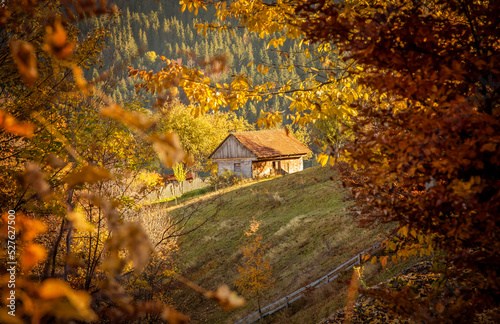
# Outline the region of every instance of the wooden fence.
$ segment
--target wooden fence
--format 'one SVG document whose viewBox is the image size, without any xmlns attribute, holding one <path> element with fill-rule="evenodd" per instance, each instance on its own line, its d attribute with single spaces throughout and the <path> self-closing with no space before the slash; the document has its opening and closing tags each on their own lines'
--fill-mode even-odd
<svg viewBox="0 0 500 324">
<path fill-rule="evenodd" d="M 153 201 L 172 197 L 179 196 L 190 191 L 203 188 L 209 186 L 209 181 L 201 178 L 194 178 L 193 180 L 178 182 L 171 183 L 167 184 L 159 190 L 155 192 L 148 195 L 147 200 Z"/>
<path fill-rule="evenodd" d="M 289 307 L 289 305 L 305 296 L 305 293 L 312 289 L 316 289 L 338 278 L 343 273 L 351 269 L 356 265 L 360 265 L 363 261 L 362 259 L 364 255 L 375 255 L 383 249 L 381 241 L 380 242 L 361 252 L 357 255 L 319 279 L 303 287 L 273 303 L 262 308 L 261 309 L 262 314 L 261 316 L 258 310 L 238 321 L 234 324 L 247 324 L 255 322 L 262 318 L 270 315 L 284 308 Z"/>
</svg>

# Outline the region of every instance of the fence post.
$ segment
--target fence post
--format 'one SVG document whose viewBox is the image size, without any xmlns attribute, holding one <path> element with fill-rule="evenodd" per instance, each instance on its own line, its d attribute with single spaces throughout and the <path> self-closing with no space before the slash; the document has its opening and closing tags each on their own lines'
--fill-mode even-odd
<svg viewBox="0 0 500 324">
<path fill-rule="evenodd" d="M 285 297 L 286 303 L 286 307 L 289 308 L 289 305 L 288 296 Z"/>
<path fill-rule="evenodd" d="M 258 304 L 259 316 L 259 321 L 262 322 L 263 318 L 263 316 L 260 304 L 260 300 L 259 299 L 257 300 Z"/>
<path fill-rule="evenodd" d="M 361 265 L 361 253 L 359 253 L 358 256 L 358 264 Z"/>
</svg>

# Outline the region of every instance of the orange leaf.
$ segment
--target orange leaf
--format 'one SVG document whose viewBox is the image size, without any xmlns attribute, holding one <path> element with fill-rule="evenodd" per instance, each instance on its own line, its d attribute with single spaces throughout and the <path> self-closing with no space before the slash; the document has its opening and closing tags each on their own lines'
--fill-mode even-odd
<svg viewBox="0 0 500 324">
<path fill-rule="evenodd" d="M 44 50 L 52 54 L 59 59 L 67 59 L 73 51 L 75 45 L 72 43 L 68 43 L 67 38 L 67 34 L 61 23 L 58 19 L 52 26 L 46 26 L 46 34 L 45 41 Z"/>
<path fill-rule="evenodd" d="M 0 128 L 4 128 L 7 132 L 21 136 L 30 137 L 34 134 L 34 126 L 29 123 L 22 123 L 18 121 L 11 115 L 5 112 L 0 110 Z"/>
<path fill-rule="evenodd" d="M 381 264 L 384 269 L 386 266 L 388 257 L 387 256 L 383 256 L 379 258 Z"/>
<path fill-rule="evenodd" d="M 487 151 L 491 152 L 495 152 L 497 144 L 495 143 L 487 143 L 483 145 L 480 150 L 482 152 Z"/>
<path fill-rule="evenodd" d="M 33 243 L 31 243 L 26 246 L 21 256 L 21 263 L 23 270 L 28 270 L 35 266 L 36 264 L 45 259 L 45 258 L 47 254 L 45 249 L 42 245 Z"/>
</svg>

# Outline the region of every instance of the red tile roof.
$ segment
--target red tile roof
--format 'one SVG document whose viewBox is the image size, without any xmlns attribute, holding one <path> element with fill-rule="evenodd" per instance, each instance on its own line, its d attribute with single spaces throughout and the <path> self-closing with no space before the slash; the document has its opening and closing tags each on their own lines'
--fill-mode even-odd
<svg viewBox="0 0 500 324">
<path fill-rule="evenodd" d="M 291 135 L 284 130 L 264 130 L 260 131 L 254 131 L 234 133 L 230 134 L 229 136 L 233 135 L 238 141 L 251 151 L 256 154 L 258 158 L 267 158 L 283 156 L 298 155 L 304 155 L 310 153 L 310 150 Z"/>
</svg>

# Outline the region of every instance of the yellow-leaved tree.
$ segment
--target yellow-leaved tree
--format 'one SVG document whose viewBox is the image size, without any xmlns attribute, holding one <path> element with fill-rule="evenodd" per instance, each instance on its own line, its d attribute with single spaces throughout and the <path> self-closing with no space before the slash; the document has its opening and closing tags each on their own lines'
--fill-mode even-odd
<svg viewBox="0 0 500 324">
<path fill-rule="evenodd" d="M 249 230 L 244 232 L 246 243 L 240 248 L 243 256 L 242 265 L 238 267 L 239 276 L 234 283 L 238 288 L 239 291 L 246 297 L 257 302 L 259 312 L 262 318 L 261 306 L 260 302 L 265 292 L 273 286 L 272 271 L 269 262 L 265 260 L 264 255 L 267 246 L 262 244 L 262 233 L 259 233 L 259 229 L 261 222 L 253 218 L 250 222 L 250 226 Z"/>
</svg>

